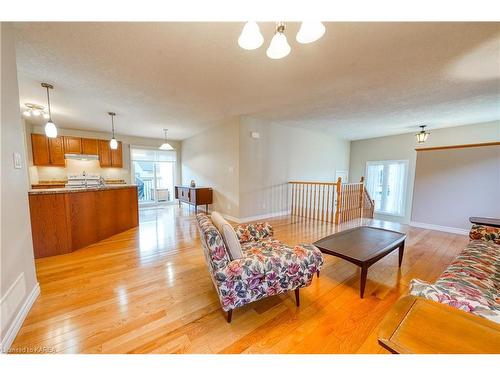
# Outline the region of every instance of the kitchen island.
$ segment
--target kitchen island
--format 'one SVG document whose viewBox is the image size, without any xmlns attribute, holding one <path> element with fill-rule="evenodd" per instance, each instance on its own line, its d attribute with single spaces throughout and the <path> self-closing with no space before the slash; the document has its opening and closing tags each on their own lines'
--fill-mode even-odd
<svg viewBox="0 0 500 375">
<path fill-rule="evenodd" d="M 138 226 L 138 204 L 137 187 L 133 185 L 109 185 L 103 187 L 83 188 L 69 188 L 35 189 L 29 191 L 29 202 L 34 252 L 35 258 L 39 258 L 69 253 L 134 227 Z"/>
</svg>

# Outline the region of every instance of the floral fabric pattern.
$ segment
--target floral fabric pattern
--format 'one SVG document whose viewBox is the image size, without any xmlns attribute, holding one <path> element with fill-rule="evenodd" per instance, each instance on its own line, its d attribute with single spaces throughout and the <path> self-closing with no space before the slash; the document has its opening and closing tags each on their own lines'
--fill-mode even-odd
<svg viewBox="0 0 500 375">
<path fill-rule="evenodd" d="M 204 250 L 205 257 L 209 266 L 209 270 L 213 273 L 220 269 L 225 267 L 230 261 L 230 259 L 224 242 L 221 235 L 213 224 L 209 217 L 204 214 L 198 214 L 197 219 L 199 230 L 202 237 L 202 243 Z"/>
<path fill-rule="evenodd" d="M 419 280 L 412 280 L 410 284 L 410 294 L 430 299 L 483 317 L 496 322 L 500 323 L 500 300 L 499 296 L 500 284 L 500 246 L 489 240 L 472 240 L 438 279 L 435 284 L 429 284 Z M 471 238 L 476 235 L 471 232 Z"/>
<path fill-rule="evenodd" d="M 320 270 L 323 263 L 322 253 L 315 246 L 308 244 L 302 244 L 292 247 L 270 237 L 273 232 L 270 224 L 255 224 L 248 230 L 252 238 L 265 238 L 258 241 L 249 241 L 246 236 L 241 237 L 242 249 L 244 254 L 243 258 L 230 261 L 226 263 L 220 262 L 215 262 L 216 267 L 210 266 L 212 279 L 218 293 L 223 310 L 227 311 L 261 299 L 270 296 L 310 285 L 315 273 Z M 214 235 L 210 219 L 204 214 L 198 214 L 197 218 L 202 239 L 207 238 L 211 239 Z M 205 252 L 210 252 L 213 247 L 204 245 Z M 207 260 L 212 258 L 207 256 Z"/>
<path fill-rule="evenodd" d="M 492 241 L 500 245 L 500 228 L 497 228 L 488 226 L 473 224 L 470 231 L 469 236 L 470 240 L 475 240 Z"/>
<path fill-rule="evenodd" d="M 240 242 L 241 243 L 253 241 L 258 241 L 263 239 L 267 237 L 273 237 L 273 229 L 271 225 L 267 223 L 257 223 L 245 225 L 239 225 L 234 228 L 237 236 Z"/>
</svg>

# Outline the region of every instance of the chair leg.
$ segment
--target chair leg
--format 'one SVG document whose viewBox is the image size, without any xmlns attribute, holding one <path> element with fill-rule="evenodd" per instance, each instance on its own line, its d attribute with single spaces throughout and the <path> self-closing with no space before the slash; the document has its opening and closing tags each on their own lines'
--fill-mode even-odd
<svg viewBox="0 0 500 375">
<path fill-rule="evenodd" d="M 227 313 L 227 322 L 230 323 L 231 323 L 232 318 L 232 314 L 233 310 L 229 310 Z"/>
<path fill-rule="evenodd" d="M 320 275 L 320 271 L 318 269 L 317 274 L 318 279 Z"/>
<path fill-rule="evenodd" d="M 296 306 L 299 307 L 300 305 L 300 301 L 299 288 L 298 288 L 293 291 L 295 292 Z"/>
</svg>

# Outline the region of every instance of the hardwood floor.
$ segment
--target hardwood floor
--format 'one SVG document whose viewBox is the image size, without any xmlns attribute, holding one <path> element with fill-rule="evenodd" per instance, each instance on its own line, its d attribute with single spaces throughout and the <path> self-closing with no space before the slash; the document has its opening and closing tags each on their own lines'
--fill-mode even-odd
<svg viewBox="0 0 500 375">
<path fill-rule="evenodd" d="M 398 270 L 398 252 L 394 252 L 369 268 L 364 300 L 359 298 L 359 269 L 349 262 L 326 255 L 320 279 L 315 278 L 311 286 L 301 290 L 301 307 L 296 307 L 293 293 L 284 294 L 248 305 L 234 311 L 232 324 L 228 324 L 209 276 L 199 241 L 194 215 L 186 207 L 169 206 L 165 209 L 140 211 L 140 226 L 70 254 L 36 260 L 37 274 L 42 293 L 31 310 L 11 348 L 12 352 L 22 352 L 24 348 L 44 348 L 46 352 L 69 353 L 387 353 L 377 343 L 377 329 L 383 317 L 400 296 L 407 292 L 409 281 L 414 278 L 434 281 L 467 242 L 466 236 L 427 230 L 373 220 L 372 225 L 403 231 L 408 234 L 402 267 Z M 275 237 L 287 243 L 311 242 L 334 232 L 335 228 L 332 224 L 289 217 L 270 219 L 275 229 Z"/>
</svg>

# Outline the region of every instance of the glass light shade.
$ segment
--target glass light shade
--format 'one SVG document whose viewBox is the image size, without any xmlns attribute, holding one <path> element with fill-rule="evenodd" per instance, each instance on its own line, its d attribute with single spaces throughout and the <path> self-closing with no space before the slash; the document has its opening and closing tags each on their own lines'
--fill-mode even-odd
<svg viewBox="0 0 500 375">
<path fill-rule="evenodd" d="M 48 121 L 45 126 L 45 133 L 47 137 L 52 138 L 53 138 L 57 137 L 57 129 L 55 125 L 52 121 Z"/>
<path fill-rule="evenodd" d="M 248 50 L 253 50 L 259 48 L 263 44 L 264 40 L 259 27 L 257 23 L 252 21 L 250 21 L 245 24 L 241 33 L 238 39 L 238 43 L 241 48 Z"/>
<path fill-rule="evenodd" d="M 324 34 L 326 30 L 325 26 L 321 22 L 315 21 L 303 21 L 301 26 L 296 36 L 296 40 L 300 43 L 304 44 L 311 43 L 321 38 Z"/>
<path fill-rule="evenodd" d="M 417 143 L 425 143 L 429 135 L 429 133 L 424 130 L 422 130 L 422 131 L 416 134 L 416 137 Z"/>
<path fill-rule="evenodd" d="M 31 111 L 29 110 L 27 110 L 23 112 L 23 115 L 27 117 L 31 117 Z"/>
<path fill-rule="evenodd" d="M 158 148 L 161 150 L 174 150 L 174 149 L 169 143 L 165 142 Z"/>
<path fill-rule="evenodd" d="M 286 36 L 280 32 L 276 32 L 272 39 L 270 44 L 266 52 L 267 56 L 272 59 L 279 59 L 283 58 L 289 54 L 291 50 L 291 48 L 287 41 Z"/>
<path fill-rule="evenodd" d="M 32 112 L 34 116 L 39 116 L 41 114 L 40 110 L 36 109 L 33 109 Z"/>
<path fill-rule="evenodd" d="M 118 148 L 118 144 L 117 140 L 113 137 L 110 141 L 110 148 L 114 150 L 116 150 Z"/>
</svg>

